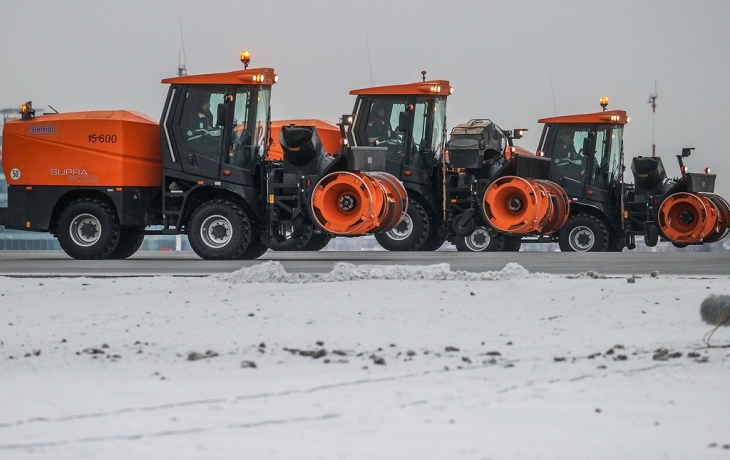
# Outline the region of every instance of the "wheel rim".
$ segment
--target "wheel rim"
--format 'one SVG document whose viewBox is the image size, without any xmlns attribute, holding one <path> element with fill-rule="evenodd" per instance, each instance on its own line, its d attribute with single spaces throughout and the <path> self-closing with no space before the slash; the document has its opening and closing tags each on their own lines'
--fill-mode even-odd
<svg viewBox="0 0 730 460">
<path fill-rule="evenodd" d="M 80 214 L 73 219 L 70 225 L 69 233 L 72 239 L 77 246 L 87 247 L 91 246 L 98 242 L 102 234 L 102 227 L 100 221 L 93 214 Z"/>
<path fill-rule="evenodd" d="M 577 226 L 569 232 L 569 241 L 571 248 L 575 251 L 588 251 L 595 245 L 595 236 L 592 230 L 586 226 Z"/>
<path fill-rule="evenodd" d="M 385 233 L 392 239 L 398 241 L 404 240 L 410 236 L 413 230 L 413 222 L 409 214 L 403 218 L 402 222 L 392 229 Z"/>
<path fill-rule="evenodd" d="M 232 231 L 231 230 L 232 226 L 230 221 L 225 217 L 218 215 L 207 217 L 201 226 L 200 235 L 203 242 L 208 246 L 212 248 L 221 248 L 228 244 L 231 240 Z"/>
<path fill-rule="evenodd" d="M 471 251 L 478 252 L 484 251 L 488 246 L 491 240 L 491 239 L 485 227 L 477 227 L 471 234 L 465 238 L 465 244 L 467 248 Z"/>
</svg>

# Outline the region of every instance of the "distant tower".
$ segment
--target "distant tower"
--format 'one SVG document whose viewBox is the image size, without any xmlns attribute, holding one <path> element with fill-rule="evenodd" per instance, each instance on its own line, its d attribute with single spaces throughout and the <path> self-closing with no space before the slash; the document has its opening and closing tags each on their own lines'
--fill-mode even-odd
<svg viewBox="0 0 730 460">
<path fill-rule="evenodd" d="M 656 101 L 658 97 L 656 79 L 655 81 L 655 89 L 654 93 L 650 94 L 648 102 L 651 105 L 653 114 L 652 121 L 652 157 L 656 157 L 656 149 L 654 137 L 655 129 L 655 119 L 656 105 Z"/>
</svg>

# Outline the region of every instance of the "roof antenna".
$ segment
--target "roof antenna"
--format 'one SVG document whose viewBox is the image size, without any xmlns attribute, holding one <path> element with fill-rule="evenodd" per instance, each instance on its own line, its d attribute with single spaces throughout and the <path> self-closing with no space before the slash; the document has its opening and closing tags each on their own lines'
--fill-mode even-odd
<svg viewBox="0 0 730 460">
<path fill-rule="evenodd" d="M 557 115 L 557 114 L 555 98 L 553 83 L 551 71 L 549 74 L 550 78 L 551 88 L 552 95 L 554 108 L 554 113 L 556 117 Z"/>
<path fill-rule="evenodd" d="M 179 17 L 181 37 L 182 49 L 182 63 L 180 60 L 180 50 L 179 55 L 178 76 L 180 77 L 187 76 L 186 61 L 183 32 L 181 18 Z"/>
<path fill-rule="evenodd" d="M 422 81 L 425 82 L 426 80 L 426 76 L 427 72 L 426 70 L 422 70 L 421 72 L 422 76 Z"/>
<path fill-rule="evenodd" d="M 370 54 L 369 41 L 367 34 L 366 35 L 366 40 L 368 55 L 369 68 L 370 72 L 371 82 L 371 87 L 373 87 L 374 86 L 372 70 L 371 58 Z"/>
</svg>

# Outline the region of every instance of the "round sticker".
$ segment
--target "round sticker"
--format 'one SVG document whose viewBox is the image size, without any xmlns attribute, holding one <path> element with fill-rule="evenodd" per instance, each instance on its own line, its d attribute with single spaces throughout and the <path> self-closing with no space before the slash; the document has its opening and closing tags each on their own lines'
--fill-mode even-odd
<svg viewBox="0 0 730 460">
<path fill-rule="evenodd" d="M 21 175 L 21 173 L 19 169 L 17 168 L 13 168 L 10 172 L 10 177 L 12 180 L 16 180 L 20 179 Z"/>
</svg>

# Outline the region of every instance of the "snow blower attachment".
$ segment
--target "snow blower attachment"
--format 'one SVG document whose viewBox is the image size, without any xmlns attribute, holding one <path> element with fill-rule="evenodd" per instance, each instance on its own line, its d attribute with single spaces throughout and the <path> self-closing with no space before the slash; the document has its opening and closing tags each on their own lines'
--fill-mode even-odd
<svg viewBox="0 0 730 460">
<path fill-rule="evenodd" d="M 632 162 L 632 170 L 636 185 L 636 195 L 650 196 L 649 200 L 659 204 L 656 213 L 656 224 L 660 232 L 666 239 L 679 246 L 716 242 L 724 238 L 730 230 L 730 206 L 725 199 L 713 193 L 716 175 L 707 173 L 688 173 L 682 162 L 682 158 L 689 156 L 691 149 L 684 149 L 682 155 L 677 155 L 682 175 L 679 179 L 668 179 L 659 157 L 636 157 Z"/>
<path fill-rule="evenodd" d="M 482 209 L 489 224 L 501 232 L 516 234 L 528 234 L 533 233 L 550 234 L 560 229 L 566 223 L 569 213 L 569 200 L 564 190 L 555 183 L 545 180 L 541 180 L 512 176 L 506 176 L 496 180 L 490 184 L 484 195 L 482 203 Z"/>
<path fill-rule="evenodd" d="M 474 119 L 453 128 L 448 145 L 450 162 L 453 167 L 463 168 L 465 181 L 476 184 L 474 193 L 481 198 L 478 204 L 483 218 L 496 232 L 514 235 L 540 234 L 547 235 L 557 231 L 566 223 L 569 213 L 570 202 L 564 190 L 556 183 L 548 181 L 550 161 L 533 155 L 516 154 L 511 142 L 512 131 L 504 131 L 488 119 Z M 470 228 L 461 222 L 460 227 Z M 465 233 L 459 228 L 459 233 Z"/>
<path fill-rule="evenodd" d="M 383 171 L 385 163 L 386 148 L 360 147 L 352 147 L 345 150 L 344 156 L 347 162 L 347 171 L 337 171 L 324 176 L 314 188 L 311 201 L 314 221 L 323 229 L 332 234 L 346 236 L 356 236 L 368 233 L 387 231 L 398 225 L 406 215 L 408 198 L 405 188 L 397 178 Z"/>
<path fill-rule="evenodd" d="M 399 224 L 406 214 L 407 195 L 403 184 L 393 176 L 384 172 L 387 148 L 369 147 L 347 147 L 342 154 L 335 157 L 327 154 L 322 146 L 315 126 L 282 126 L 279 139 L 283 154 L 283 174 L 279 183 L 285 195 L 291 195 L 291 237 L 298 239 L 307 238 L 315 232 L 322 232 L 326 235 L 357 236 L 372 232 L 389 230 Z M 300 203 L 306 203 L 307 209 L 301 208 Z M 286 230 L 279 235 L 285 236 Z"/>
</svg>

